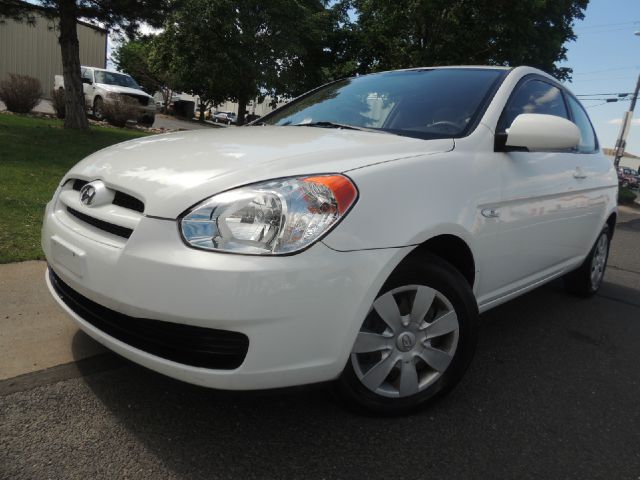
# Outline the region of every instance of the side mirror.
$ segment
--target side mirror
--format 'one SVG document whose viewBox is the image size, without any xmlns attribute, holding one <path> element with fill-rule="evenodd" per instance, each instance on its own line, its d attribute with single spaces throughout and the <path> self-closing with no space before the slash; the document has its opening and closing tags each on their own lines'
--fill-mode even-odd
<svg viewBox="0 0 640 480">
<path fill-rule="evenodd" d="M 83 77 L 82 78 L 82 83 L 85 84 L 91 85 L 93 83 L 91 79 Z"/>
<path fill-rule="evenodd" d="M 574 123 L 566 119 L 552 115 L 540 114 L 520 114 L 515 119 L 510 127 L 506 131 L 505 151 L 515 150 L 540 151 L 565 150 L 575 148 L 580 144 L 580 131 Z"/>
</svg>

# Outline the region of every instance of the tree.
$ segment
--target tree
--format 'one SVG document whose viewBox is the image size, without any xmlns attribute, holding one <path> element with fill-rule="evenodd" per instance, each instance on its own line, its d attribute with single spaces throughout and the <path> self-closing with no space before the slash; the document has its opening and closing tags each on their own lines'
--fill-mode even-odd
<svg viewBox="0 0 640 480">
<path fill-rule="evenodd" d="M 267 93 L 275 98 L 282 96 L 295 96 L 322 82 L 323 67 L 331 61 L 330 53 L 327 49 L 328 35 L 332 28 L 331 15 L 321 0 L 274 0 L 264 3 L 259 0 L 240 0 L 236 5 L 235 14 L 236 30 L 230 39 L 230 46 L 234 62 L 235 77 L 239 80 L 234 96 L 238 103 L 238 121 L 242 124 L 248 100 L 261 93 Z"/>
<path fill-rule="evenodd" d="M 421 66 L 461 64 L 528 65 L 540 68 L 561 79 L 568 79 L 572 69 L 557 67 L 556 63 L 566 58 L 565 42 L 576 39 L 572 25 L 575 19 L 582 19 L 589 0 L 398 0 L 391 2 L 384 0 L 352 0 L 358 20 L 351 26 L 358 41 L 357 68 L 361 72 Z"/>
<path fill-rule="evenodd" d="M 86 116 L 80 69 L 79 45 L 77 33 L 77 21 L 81 19 L 98 23 L 108 28 L 120 29 L 131 35 L 137 31 L 140 22 L 156 23 L 161 19 L 162 11 L 166 8 L 168 0 L 40 0 L 37 5 L 38 10 L 49 18 L 57 20 L 58 37 L 61 49 L 65 90 L 65 102 L 66 114 L 64 122 L 65 128 L 88 129 L 88 124 Z M 27 20 L 35 5 L 18 0 L 0 0 L 0 15 L 6 16 L 19 20 Z"/>
<path fill-rule="evenodd" d="M 233 27 L 232 22 L 230 2 L 214 0 L 184 0 L 179 7 L 174 11 L 165 24 L 165 29 L 158 39 L 157 57 L 162 59 L 163 67 L 175 74 L 175 88 L 199 97 L 200 101 L 200 120 L 204 122 L 204 115 L 206 110 L 227 100 L 234 87 L 231 71 L 232 62 L 224 45 L 224 39 L 228 35 L 227 31 Z"/>
<path fill-rule="evenodd" d="M 161 92 L 163 99 L 163 112 L 169 104 L 176 82 L 176 75 L 171 69 L 170 61 L 164 57 L 163 43 L 165 34 L 161 33 L 157 35 L 151 35 L 142 37 L 124 42 L 114 51 L 112 58 L 116 66 L 119 70 L 129 74 L 134 78 L 150 93 L 157 91 Z"/>
<path fill-rule="evenodd" d="M 323 67 L 330 62 L 330 52 L 326 51 L 327 32 L 331 30 L 332 15 L 321 0 L 273 0 L 266 2 L 255 0 L 184 0 L 165 23 L 165 33 L 171 41 L 165 43 L 165 52 L 171 52 L 172 69 L 178 76 L 176 87 L 201 97 L 201 109 L 230 100 L 238 101 L 238 125 L 244 124 L 245 110 L 249 100 L 259 96 L 296 95 L 320 83 L 323 77 Z"/>
</svg>

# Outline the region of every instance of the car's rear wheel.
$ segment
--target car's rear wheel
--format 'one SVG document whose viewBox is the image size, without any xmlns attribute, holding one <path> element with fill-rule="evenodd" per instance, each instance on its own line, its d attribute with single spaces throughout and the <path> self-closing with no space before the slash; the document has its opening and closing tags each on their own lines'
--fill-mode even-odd
<svg viewBox="0 0 640 480">
<path fill-rule="evenodd" d="M 564 279 L 566 289 L 571 293 L 581 296 L 588 297 L 594 295 L 600 289 L 606 268 L 608 258 L 611 236 L 609 227 L 605 226 L 598 237 L 588 256 L 580 267 L 576 270 L 566 275 Z"/>
<path fill-rule="evenodd" d="M 413 410 L 452 388 L 460 379 L 471 361 L 477 340 L 478 309 L 475 299 L 468 283 L 454 267 L 436 256 L 421 257 L 421 264 L 402 267 L 391 276 L 379 293 L 355 340 L 348 363 L 338 382 L 339 390 L 346 399 L 372 412 L 386 414 L 401 414 Z"/>
</svg>

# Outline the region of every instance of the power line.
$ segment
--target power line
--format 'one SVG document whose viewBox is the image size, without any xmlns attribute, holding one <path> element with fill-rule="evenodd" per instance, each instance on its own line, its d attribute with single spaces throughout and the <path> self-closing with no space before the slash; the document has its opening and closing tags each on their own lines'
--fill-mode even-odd
<svg viewBox="0 0 640 480">
<path fill-rule="evenodd" d="M 574 72 L 571 74 L 576 75 L 588 75 L 592 74 L 609 72 L 616 71 L 629 70 L 633 69 L 634 70 L 638 68 L 638 66 L 630 66 L 628 67 L 610 68 L 585 72 Z"/>
<path fill-rule="evenodd" d="M 627 31 L 634 27 L 630 25 L 631 26 L 617 28 L 598 30 L 589 31 L 583 32 L 575 32 L 579 35 L 598 34 L 614 32 L 623 31 Z"/>
<path fill-rule="evenodd" d="M 570 82 L 571 84 L 590 82 L 600 81 L 601 82 L 609 80 L 625 80 L 632 79 L 636 78 L 632 76 L 616 77 L 604 76 L 606 77 L 589 78 L 583 79 L 585 78 L 575 79 L 576 80 Z"/>
<path fill-rule="evenodd" d="M 623 97 L 627 96 L 632 95 L 631 91 L 626 93 L 604 93 L 584 94 L 577 94 L 574 96 L 581 97 L 604 96 L 614 96 Z"/>
<path fill-rule="evenodd" d="M 602 24 L 601 24 L 582 26 L 577 27 L 576 30 L 590 29 L 597 28 L 616 26 L 627 25 L 631 25 L 640 23 L 640 20 L 636 20 L 632 21 L 616 23 Z"/>
<path fill-rule="evenodd" d="M 630 99 L 624 98 L 581 98 L 581 101 L 605 101 L 609 103 L 613 103 L 625 101 L 630 101 Z"/>
<path fill-rule="evenodd" d="M 596 99 L 599 100 L 603 102 L 593 105 L 591 105 L 584 107 L 588 109 L 600 106 L 607 104 L 618 103 L 625 102 L 629 102 L 632 100 L 630 99 Z M 588 100 L 590 99 L 581 99 L 583 101 Z"/>
</svg>

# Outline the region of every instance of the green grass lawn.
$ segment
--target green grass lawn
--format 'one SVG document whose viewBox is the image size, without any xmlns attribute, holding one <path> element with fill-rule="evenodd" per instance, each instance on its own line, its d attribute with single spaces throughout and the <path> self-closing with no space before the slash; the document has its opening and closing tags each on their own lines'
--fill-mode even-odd
<svg viewBox="0 0 640 480">
<path fill-rule="evenodd" d="M 62 129 L 62 121 L 5 114 L 0 114 L 0 263 L 4 263 L 43 258 L 40 242 L 40 232 L 44 209 L 64 174 L 76 163 L 91 153 L 110 145 L 146 135 L 137 131 L 103 127 L 92 127 L 90 131 L 84 132 Z"/>
</svg>

